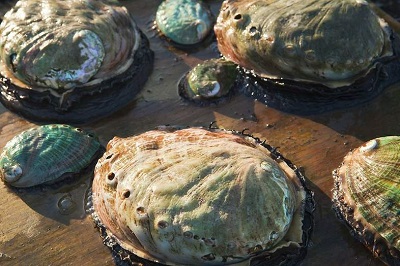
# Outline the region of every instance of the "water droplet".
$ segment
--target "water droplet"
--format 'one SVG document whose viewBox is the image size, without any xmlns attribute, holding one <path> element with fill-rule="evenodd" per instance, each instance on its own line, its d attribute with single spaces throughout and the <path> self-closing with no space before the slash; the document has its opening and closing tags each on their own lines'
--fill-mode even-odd
<svg viewBox="0 0 400 266">
<path fill-rule="evenodd" d="M 66 215 L 70 214 L 75 211 L 77 205 L 72 199 L 71 195 L 67 194 L 60 198 L 57 204 L 58 209 L 61 214 Z"/>
</svg>

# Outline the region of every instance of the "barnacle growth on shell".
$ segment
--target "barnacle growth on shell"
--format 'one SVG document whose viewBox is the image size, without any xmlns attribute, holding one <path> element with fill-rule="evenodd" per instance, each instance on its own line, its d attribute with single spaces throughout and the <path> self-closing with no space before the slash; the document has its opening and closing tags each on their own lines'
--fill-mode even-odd
<svg viewBox="0 0 400 266">
<path fill-rule="evenodd" d="M 369 249 L 377 257 L 389 265 L 400 265 L 400 259 L 400 147 L 400 136 L 388 136 L 373 139 L 365 143 L 353 151 L 348 153 L 340 167 L 333 172 L 335 184 L 333 194 L 333 205 L 337 215 L 347 226 L 355 237 Z"/>
<path fill-rule="evenodd" d="M 261 263 L 265 265 L 276 265 L 280 263 L 298 263 L 305 255 L 306 249 L 313 223 L 312 213 L 314 206 L 312 194 L 304 185 L 305 179 L 294 166 L 266 144 L 261 145 L 258 140 L 240 133 L 215 129 L 191 128 L 176 130 L 169 127 L 126 138 L 115 137 L 108 143 L 106 152 L 96 165 L 91 197 L 93 210 L 92 217 L 104 233 L 105 241 L 115 251 L 115 246 L 122 247 L 130 256 L 131 261 L 149 261 L 171 265 L 222 265 L 238 263 L 255 265 Z"/>
<path fill-rule="evenodd" d="M 32 0 L 20 0 L 5 15 L 0 27 L 0 101 L 9 109 L 29 119 L 40 121 L 52 121 L 74 123 L 82 123 L 105 116 L 124 106 L 131 101 L 144 84 L 152 69 L 153 55 L 146 37 L 137 26 L 134 20 L 125 7 L 112 0 L 87 1 L 71 0 L 66 1 Z"/>
<path fill-rule="evenodd" d="M 286 1 L 268 0 L 225 0 L 222 5 L 221 10 L 214 28 L 220 52 L 228 59 L 242 67 L 242 86 L 245 93 L 271 106 L 285 111 L 307 114 L 331 110 L 336 108 L 353 106 L 358 103 L 366 102 L 380 93 L 383 89 L 399 80 L 399 38 L 384 21 L 375 14 L 366 1 L 356 0 L 335 1 L 331 0 L 290 0 Z"/>
<path fill-rule="evenodd" d="M 10 140 L 5 146 L 0 156 L 0 177 L 6 185 L 19 188 L 31 187 L 42 185 L 54 184 L 67 179 L 72 179 L 94 167 L 94 162 L 101 156 L 104 149 L 96 137 L 92 134 L 86 132 L 82 129 L 60 124 L 51 124 L 32 128 L 22 132 Z"/>
</svg>

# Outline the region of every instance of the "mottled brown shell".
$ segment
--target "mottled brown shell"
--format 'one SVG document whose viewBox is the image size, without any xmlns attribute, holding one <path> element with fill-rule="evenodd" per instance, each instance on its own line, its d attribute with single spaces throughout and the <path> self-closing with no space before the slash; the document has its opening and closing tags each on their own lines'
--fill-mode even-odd
<svg viewBox="0 0 400 266">
<path fill-rule="evenodd" d="M 125 249 L 143 258 L 163 263 L 171 264 L 202 265 L 206 264 L 217 265 L 243 261 L 264 251 L 271 254 L 283 247 L 299 247 L 303 236 L 302 225 L 306 193 L 301 183 L 294 172 L 285 162 L 273 159 L 269 151 L 250 138 L 223 131 L 214 131 L 197 128 L 189 128 L 172 132 L 157 130 L 124 139 L 116 137 L 109 142 L 106 152 L 96 166 L 92 190 L 92 197 L 95 217 L 111 236 Z"/>
<path fill-rule="evenodd" d="M 225 0 L 223 4 L 214 29 L 217 37 L 219 50 L 227 58 L 262 77 L 277 79 L 288 79 L 323 84 L 329 87 L 337 87 L 351 84 L 357 79 L 365 75 L 374 65 L 375 60 L 391 54 L 391 47 L 387 25 L 371 10 L 367 2 L 362 0 L 345 0 L 341 1 L 323 0 L 288 0 L 284 1 L 274 0 Z"/>
</svg>

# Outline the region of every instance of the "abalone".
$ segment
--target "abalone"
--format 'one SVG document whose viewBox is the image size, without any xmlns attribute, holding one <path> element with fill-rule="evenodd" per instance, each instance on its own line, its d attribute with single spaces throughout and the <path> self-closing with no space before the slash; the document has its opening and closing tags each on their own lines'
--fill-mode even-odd
<svg viewBox="0 0 400 266">
<path fill-rule="evenodd" d="M 365 143 L 353 151 L 347 154 L 341 166 L 333 172 L 335 183 L 333 194 L 334 208 L 339 218 L 347 225 L 354 236 L 367 247 L 372 251 L 374 255 L 390 265 L 400 265 L 400 166 L 400 136 L 388 136 L 373 139 Z"/>
<path fill-rule="evenodd" d="M 383 89 L 399 80 L 399 38 L 384 21 L 375 14 L 366 1 L 354 0 L 335 1 L 331 0 L 291 0 L 287 1 L 267 0 L 225 0 L 222 5 L 221 10 L 214 28 L 220 52 L 226 57 L 242 67 L 242 85 L 244 92 L 269 105 L 285 111 L 306 114 L 332 110 L 338 108 L 353 106 L 358 103 L 366 102 L 380 93 Z"/>
<path fill-rule="evenodd" d="M 185 100 L 203 106 L 219 102 L 227 98 L 234 93 L 235 87 L 237 86 L 236 81 L 239 74 L 237 67 L 234 63 L 223 58 L 214 58 L 212 59 L 206 60 L 194 67 L 181 78 L 178 84 L 178 91 L 180 96 Z"/>
<path fill-rule="evenodd" d="M 149 131 L 139 135 L 126 138 L 115 137 L 108 143 L 106 152 L 96 165 L 91 197 L 93 210 L 92 216 L 104 235 L 105 242 L 115 250 L 115 246 L 122 247 L 129 255 L 132 261 L 143 259 L 170 265 L 222 265 L 242 262 L 246 264 L 261 264 L 297 263 L 304 257 L 313 222 L 312 214 L 314 206 L 312 194 L 304 185 L 305 179 L 296 168 L 268 145 L 241 133 L 216 129 L 193 128 L 179 129 L 165 127 L 161 129 Z"/>
<path fill-rule="evenodd" d="M 125 7 L 113 0 L 89 1 L 70 0 L 66 1 L 30 0 L 21 0 L 5 15 L 0 27 L 0 101 L 9 109 L 29 119 L 40 121 L 47 121 L 67 123 L 83 123 L 106 116 L 131 102 L 134 97 L 144 84 L 152 70 L 153 54 L 149 47 L 149 42 Z"/>
<path fill-rule="evenodd" d="M 104 153 L 104 148 L 98 140 L 93 134 L 85 132 L 84 130 L 67 125 L 57 124 L 51 124 L 32 128 L 21 133 L 10 140 L 5 146 L 0 156 L 0 177 L 6 185 L 19 188 L 32 187 L 40 185 L 48 185 L 58 183 L 64 180 L 77 178 L 80 174 L 93 169 L 95 161 Z"/>
<path fill-rule="evenodd" d="M 173 45 L 183 48 L 188 48 L 198 44 L 206 40 L 211 35 L 215 20 L 208 6 L 203 1 L 189 0 L 165 0 L 159 5 L 156 13 L 155 26 L 158 29 L 162 36 L 166 37 Z"/>
</svg>

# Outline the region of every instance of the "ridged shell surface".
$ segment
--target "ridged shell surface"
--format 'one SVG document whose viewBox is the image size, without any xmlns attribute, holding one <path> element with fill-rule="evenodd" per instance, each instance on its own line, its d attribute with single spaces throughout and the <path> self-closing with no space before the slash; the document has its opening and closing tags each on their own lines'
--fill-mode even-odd
<svg viewBox="0 0 400 266">
<path fill-rule="evenodd" d="M 345 158 L 343 163 L 340 167 L 336 176 L 337 188 L 334 192 L 335 205 L 345 219 L 361 237 L 361 241 L 365 243 L 377 256 L 382 256 L 384 260 L 389 261 L 389 265 L 395 263 L 400 264 L 400 140 L 400 136 L 388 136 L 370 140 L 360 147 L 349 153 Z M 386 254 L 390 254 L 393 258 L 385 258 Z M 380 243 L 387 243 L 383 245 Z"/>
<path fill-rule="evenodd" d="M 303 188 L 290 168 L 272 159 L 268 150 L 247 138 L 223 131 L 214 131 L 198 128 L 189 128 L 171 132 L 167 130 L 155 130 L 124 139 L 115 137 L 108 144 L 106 152 L 96 165 L 92 193 L 92 197 L 95 216 L 107 230 L 108 235 L 112 236 L 124 248 L 143 258 L 167 264 L 188 265 L 219 265 L 242 261 L 263 250 L 273 251 L 280 247 L 302 242 L 302 223 L 304 212 L 303 206 L 305 194 Z"/>
<path fill-rule="evenodd" d="M 125 7 L 121 6 L 118 1 L 106 0 L 79 0 L 57 1 L 42 0 L 38 1 L 28 0 L 19 0 L 14 8 L 7 12 L 0 26 L 0 56 L 1 60 L 0 71 L 3 76 L 8 78 L 19 87 L 36 90 L 50 89 L 55 94 L 62 94 L 63 91 L 77 87 L 94 85 L 124 72 L 132 63 L 132 58 L 140 43 L 140 36 L 136 24 Z"/>
<path fill-rule="evenodd" d="M 212 30 L 214 23 L 214 19 L 207 5 L 205 5 L 202 1 L 190 0 L 164 0 L 159 6 L 156 13 L 156 24 L 161 33 L 174 42 L 178 44 L 187 45 L 193 45 L 201 42 L 209 35 Z"/>
<path fill-rule="evenodd" d="M 100 142 L 92 135 L 85 132 L 79 128 L 75 128 L 67 125 L 54 124 L 36 127 L 25 131 L 16 136 L 6 144 L 0 156 L 0 178 L 8 185 L 16 187 L 30 187 L 38 185 L 56 183 L 65 177 L 80 173 L 83 170 L 97 157 L 98 158 L 102 149 Z"/>
<path fill-rule="evenodd" d="M 366 1 L 360 0 L 289 0 L 285 1 L 271 0 L 225 0 L 223 4 L 214 29 L 217 37 L 219 49 L 224 56 L 238 64 L 262 77 L 277 79 L 288 79 L 323 84 L 332 88 L 351 84 L 357 79 L 365 75 L 374 65 L 374 60 L 392 54 L 387 25 L 376 16 Z"/>
</svg>

